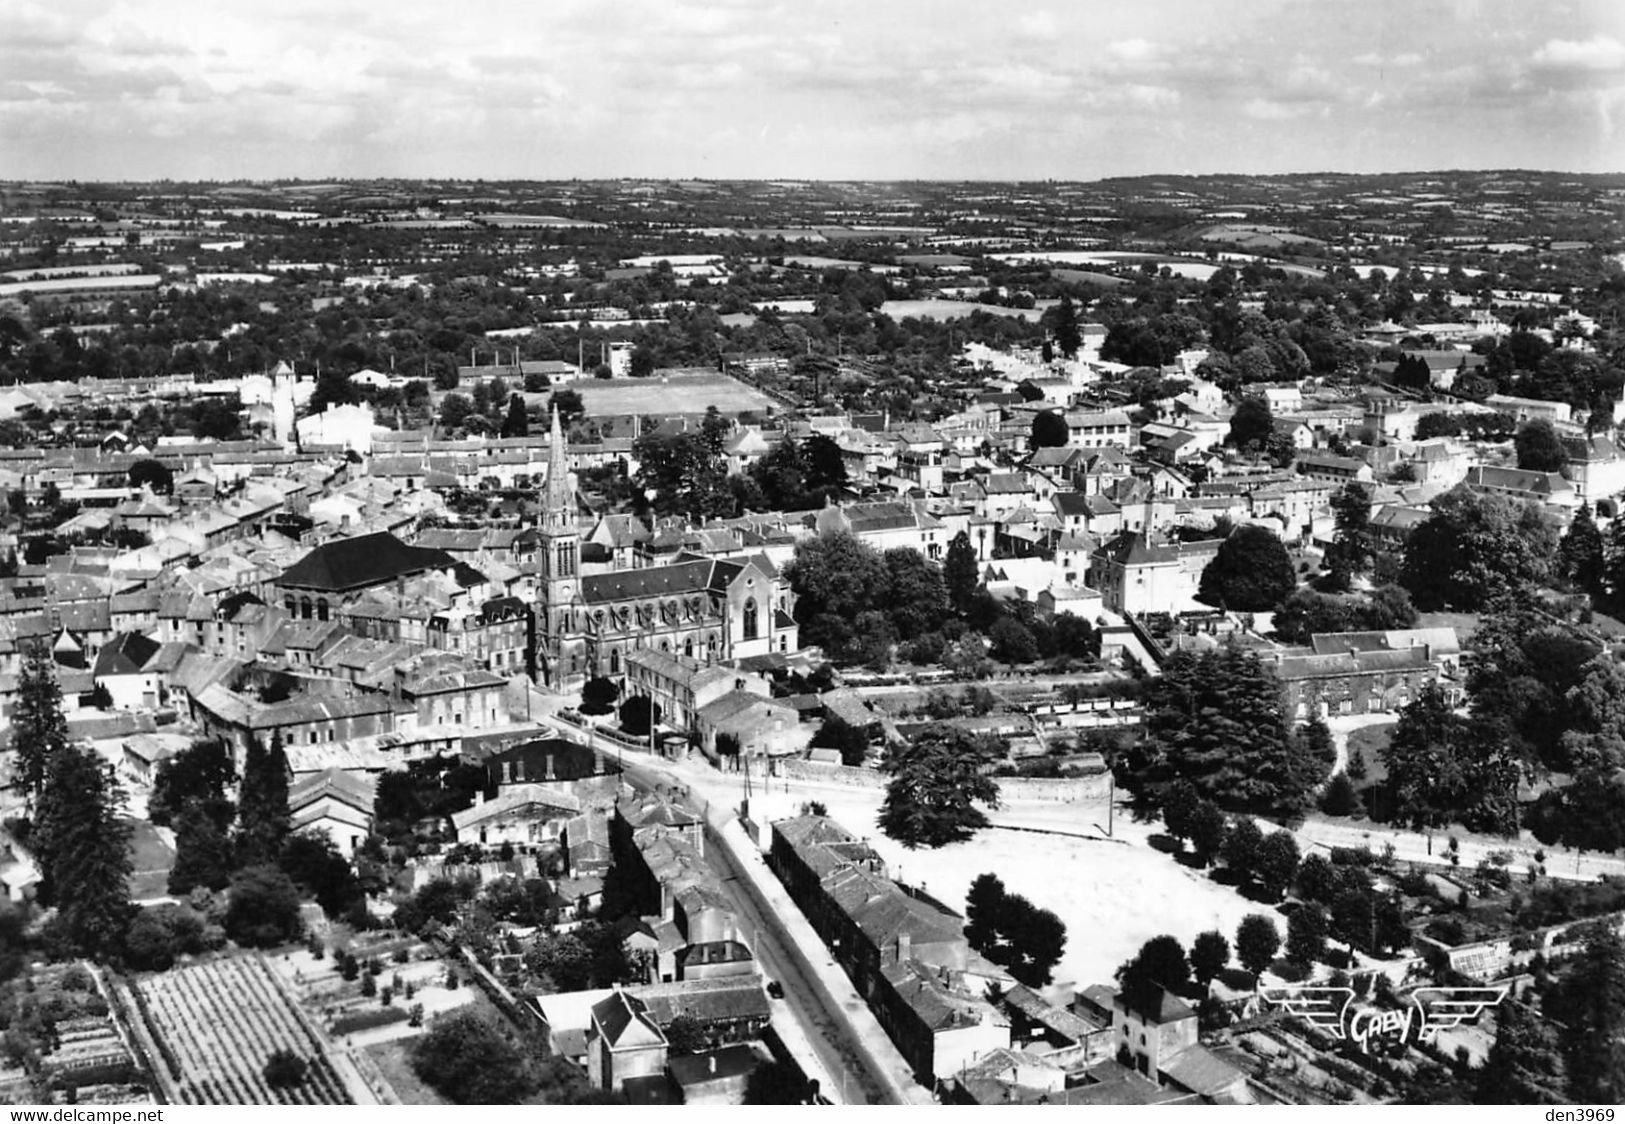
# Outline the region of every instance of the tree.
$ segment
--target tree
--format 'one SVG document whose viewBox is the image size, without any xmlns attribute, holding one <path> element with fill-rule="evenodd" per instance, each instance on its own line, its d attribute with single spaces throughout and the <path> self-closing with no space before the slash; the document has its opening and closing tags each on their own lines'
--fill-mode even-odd
<svg viewBox="0 0 1625 1124">
<path fill-rule="evenodd" d="M 1548 993 L 1543 1004 L 1544 1013 L 1563 1027 L 1560 1038 L 1567 1066 L 1569 1096 L 1579 1103 L 1618 1104 L 1625 1100 L 1625 1045 L 1620 1040 L 1625 1031 L 1625 944 L 1613 926 L 1595 921 L 1585 929 L 1582 949 L 1560 981 Z"/>
<path fill-rule="evenodd" d="M 1075 359 L 1082 344 L 1082 335 L 1075 307 L 1069 295 L 1063 294 L 1054 314 L 1054 340 L 1056 346 L 1067 359 Z"/>
<path fill-rule="evenodd" d="M 325 832 L 308 830 L 288 837 L 284 845 L 279 861 L 280 869 L 303 890 L 312 895 L 329 918 L 343 918 L 366 899 L 353 866 L 340 852 Z"/>
<path fill-rule="evenodd" d="M 1253 862 L 1254 878 L 1260 890 L 1271 900 L 1280 899 L 1291 885 L 1299 864 L 1299 850 L 1295 839 L 1291 833 L 1286 831 L 1276 831 L 1265 836 L 1259 845 Z"/>
<path fill-rule="evenodd" d="M 1014 665 L 1033 662 L 1039 657 L 1037 642 L 1032 631 L 1012 616 L 1002 616 L 989 628 L 988 639 L 993 643 L 992 651 L 1003 662 Z"/>
<path fill-rule="evenodd" d="M 1165 828 L 1170 836 L 1182 842 L 1191 837 L 1196 813 L 1202 803 L 1202 799 L 1194 784 L 1187 779 L 1182 778 L 1171 784 L 1162 800 L 1162 811 Z"/>
<path fill-rule="evenodd" d="M 233 867 L 230 844 L 220 826 L 200 804 L 190 804 L 184 808 L 175 821 L 176 857 L 168 877 L 167 887 L 170 895 L 183 896 L 200 886 L 212 891 L 222 890 L 229 884 Z"/>
<path fill-rule="evenodd" d="M 848 533 L 838 532 L 800 542 L 786 572 L 797 599 L 795 613 L 804 643 L 819 645 L 836 661 L 854 662 L 861 657 L 863 639 L 854 626 L 864 612 L 885 612 L 890 607 L 889 572 L 886 560 L 870 546 Z"/>
<path fill-rule="evenodd" d="M 1411 531 L 1406 543 L 1400 578 L 1421 611 L 1444 609 L 1479 610 L 1498 596 L 1514 594 L 1530 585 L 1543 585 L 1549 578 L 1558 543 L 1552 524 L 1539 507 L 1503 496 L 1478 493 L 1461 484 L 1432 501 L 1430 516 Z"/>
<path fill-rule="evenodd" d="M 1154 1008 L 1163 991 L 1180 992 L 1190 981 L 1190 968 L 1183 946 L 1172 935 L 1161 935 L 1146 941 L 1134 957 L 1118 968 L 1116 976 L 1124 1002 L 1137 1009 Z"/>
<path fill-rule="evenodd" d="M 1008 896 L 1002 881 L 993 873 L 984 873 L 973 880 L 967 895 L 965 937 L 970 947 L 1000 962 L 993 956 L 998 947 L 1000 930 L 1000 913 Z"/>
<path fill-rule="evenodd" d="M 267 865 L 276 863 L 290 829 L 290 815 L 288 805 L 288 768 L 279 730 L 274 732 L 268 750 L 251 734 L 245 754 L 239 805 L 238 831 L 235 842 L 239 861 L 245 865 Z"/>
<path fill-rule="evenodd" d="M 39 899 L 58 908 L 56 927 L 67 945 L 81 955 L 115 959 L 121 954 L 130 914 L 128 883 L 132 871 L 130 822 L 123 817 L 125 794 L 112 768 L 93 752 L 70 744 L 53 751 L 38 803 L 30 843 L 43 875 Z"/>
<path fill-rule="evenodd" d="M 711 407 L 698 432 L 669 433 L 654 429 L 638 438 L 633 447 L 638 466 L 635 482 L 640 503 L 650 503 L 658 515 L 681 515 L 696 521 L 733 514 L 733 498 L 727 484 L 727 467 L 721 451 L 727 425 Z"/>
<path fill-rule="evenodd" d="M 129 968 L 144 971 L 164 971 L 172 966 L 177 956 L 203 952 L 205 923 L 202 916 L 189 907 L 175 903 L 165 903 L 137 910 L 127 930 L 124 949 Z"/>
<path fill-rule="evenodd" d="M 1194 856 L 1201 867 L 1206 868 L 1221 851 L 1229 829 L 1228 819 L 1220 808 L 1210 801 L 1202 800 L 1198 804 L 1190 820 L 1190 839 Z"/>
<path fill-rule="evenodd" d="M 1329 906 L 1335 898 L 1338 885 L 1338 871 L 1327 857 L 1318 853 L 1311 853 L 1302 860 L 1297 871 L 1297 895 L 1300 900 Z"/>
<path fill-rule="evenodd" d="M 1389 741 L 1380 752 L 1389 777 L 1385 786 L 1394 820 L 1421 831 L 1458 820 L 1474 830 L 1509 832 L 1515 827 L 1519 764 L 1510 752 L 1494 718 L 1466 720 L 1453 712 L 1438 685 L 1429 684 L 1403 709 Z"/>
<path fill-rule="evenodd" d="M 618 714 L 620 726 L 623 732 L 634 737 L 644 737 L 649 735 L 653 727 L 661 721 L 662 714 L 661 709 L 648 695 L 635 695 L 628 698 L 622 703 Z"/>
<path fill-rule="evenodd" d="M 950 612 L 949 599 L 941 568 L 911 547 L 893 547 L 882 555 L 886 570 L 886 596 L 890 603 L 884 606 L 891 625 L 899 639 L 908 641 L 940 628 Z M 880 603 L 871 603 L 872 608 L 883 608 Z"/>
<path fill-rule="evenodd" d="M 505 438 L 526 437 L 529 432 L 529 421 L 524 400 L 520 395 L 514 394 L 509 398 L 506 412 L 501 429 L 501 436 Z"/>
<path fill-rule="evenodd" d="M 1274 432 L 1274 417 L 1268 404 L 1263 398 L 1250 396 L 1242 399 L 1233 413 L 1227 441 L 1232 446 L 1243 451 L 1262 451 Z"/>
<path fill-rule="evenodd" d="M 1566 467 L 1568 458 L 1561 441 L 1551 422 L 1545 419 L 1536 418 L 1524 423 L 1519 429 L 1514 439 L 1514 444 L 1519 469 L 1540 472 L 1559 473 Z"/>
<path fill-rule="evenodd" d="M 277 1049 L 268 1057 L 263 1069 L 263 1077 L 267 1085 L 273 1088 L 291 1089 L 298 1086 L 304 1081 L 308 1065 L 307 1060 L 287 1049 Z"/>
<path fill-rule="evenodd" d="M 468 418 L 476 413 L 473 401 L 467 396 L 460 393 L 448 393 L 441 400 L 439 414 L 439 425 L 448 430 L 455 430 L 463 427 Z"/>
<path fill-rule="evenodd" d="M 1524 1105 L 1550 1105 L 1564 1102 L 1567 1076 L 1556 1028 L 1523 1002 L 1507 998 L 1496 1008 L 1496 1037 L 1483 1066 L 1476 1070 L 1475 1103 L 1487 1105 L 1517 1104 Z"/>
<path fill-rule="evenodd" d="M 1034 414 L 1031 428 L 1030 445 L 1034 450 L 1049 447 L 1065 447 L 1070 441 L 1070 432 L 1063 415 L 1057 411 L 1045 410 Z"/>
<path fill-rule="evenodd" d="M 415 1074 L 448 1100 L 463 1104 L 519 1104 L 536 1089 L 537 1081 L 519 1051 L 494 1026 L 473 1012 L 461 1012 L 438 1017 L 411 1050 L 410 1063 Z"/>
<path fill-rule="evenodd" d="M 28 647 L 17 689 L 11 717 L 12 745 L 15 750 L 12 787 L 21 793 L 28 810 L 36 808 L 44 790 L 51 762 L 59 752 L 70 744 L 54 662 L 46 644 L 36 643 Z"/>
<path fill-rule="evenodd" d="M 1326 773 L 1316 762 L 1306 761 L 1286 728 L 1278 680 L 1255 656 L 1232 646 L 1199 655 L 1177 651 L 1164 662 L 1163 674 L 1151 682 L 1144 695 L 1144 737 L 1123 757 L 1118 775 L 1143 800 L 1158 805 L 1169 785 L 1182 778 L 1192 782 L 1201 796 L 1222 806 L 1273 814 L 1291 814 L 1301 809 Z"/>
<path fill-rule="evenodd" d="M 959 531 L 949 543 L 944 564 L 944 581 L 951 606 L 955 612 L 962 616 L 968 612 L 980 588 L 980 568 L 967 532 Z"/>
<path fill-rule="evenodd" d="M 1362 483 L 1351 481 L 1334 493 L 1330 502 L 1335 516 L 1334 540 L 1325 557 L 1331 589 L 1347 590 L 1353 577 L 1365 572 L 1371 567 L 1373 554 L 1369 525 L 1372 501 L 1370 489 Z"/>
<path fill-rule="evenodd" d="M 674 1054 L 693 1054 L 700 1053 L 710 1048 L 710 1043 L 703 1024 L 691 1015 L 678 1015 L 663 1029 L 670 1052 Z"/>
<path fill-rule="evenodd" d="M 933 723 L 906 742 L 890 747 L 883 768 L 892 776 L 877 820 L 883 832 L 911 848 L 922 846 L 933 848 L 969 838 L 989 822 L 976 803 L 998 807 L 997 782 L 982 772 L 982 755 L 975 739 L 961 728 Z"/>
<path fill-rule="evenodd" d="M 1296 576 L 1286 545 L 1267 528 L 1251 524 L 1238 527 L 1223 541 L 1214 557 L 1203 570 L 1197 596 L 1205 603 L 1242 612 L 1267 612 L 1278 608 L 1297 585 Z"/>
<path fill-rule="evenodd" d="M 550 415 L 555 412 L 559 415 L 561 426 L 567 431 L 574 423 L 585 417 L 585 408 L 580 392 L 569 388 L 563 388 L 552 393 L 549 398 L 547 408 Z"/>
<path fill-rule="evenodd" d="M 1323 956 L 1328 935 L 1328 921 L 1325 911 L 1317 905 L 1303 904 L 1289 918 L 1286 945 L 1288 957 L 1292 962 L 1305 967 L 1311 965 Z"/>
<path fill-rule="evenodd" d="M 1256 876 L 1256 868 L 1264 839 L 1262 831 L 1250 816 L 1239 816 L 1231 824 L 1223 845 L 1222 856 L 1225 867 L 1242 882 L 1252 882 Z"/>
<path fill-rule="evenodd" d="M 1238 927 L 1236 938 L 1236 953 L 1238 961 L 1246 971 L 1257 977 L 1271 965 L 1281 945 L 1279 932 L 1273 919 L 1263 914 L 1249 914 L 1243 918 Z"/>
<path fill-rule="evenodd" d="M 1561 542 L 1560 551 L 1560 567 L 1563 574 L 1579 589 L 1596 599 L 1601 599 L 1605 592 L 1606 558 L 1603 538 L 1592 516 L 1590 505 L 1582 502 Z"/>
<path fill-rule="evenodd" d="M 299 893 L 291 880 L 277 868 L 270 866 L 255 866 L 239 871 L 230 882 L 224 925 L 228 936 L 240 946 L 255 948 L 269 948 L 298 940 L 302 930 Z"/>
<path fill-rule="evenodd" d="M 815 1103 L 813 1099 L 817 1094 L 817 1082 L 807 1080 L 793 1063 L 774 1059 L 759 1063 L 751 1072 L 747 1080 L 744 1098 L 745 1105 L 799 1105 Z"/>
<path fill-rule="evenodd" d="M 1053 912 L 1035 906 L 1023 895 L 1007 895 L 1000 920 L 1001 945 L 1008 957 L 1006 963 L 1012 975 L 1019 981 L 1033 988 L 1043 987 L 1051 982 L 1053 968 L 1061 960 L 1067 940 L 1065 924 Z"/>
<path fill-rule="evenodd" d="M 620 693 L 620 687 L 614 680 L 601 676 L 588 679 L 583 687 L 581 713 L 589 715 L 603 715 L 611 712 Z"/>
<path fill-rule="evenodd" d="M 173 491 L 174 472 L 161 462 L 150 458 L 144 458 L 131 465 L 128 475 L 131 488 L 147 488 L 157 495 L 168 495 Z"/>
<path fill-rule="evenodd" d="M 1331 780 L 1322 796 L 1320 805 L 1323 812 L 1333 817 L 1345 817 L 1354 814 L 1360 807 L 1359 795 L 1353 783 L 1346 772 L 1338 772 Z"/>
<path fill-rule="evenodd" d="M 236 778 L 235 765 L 230 750 L 221 738 L 194 741 L 190 746 L 158 764 L 148 804 L 148 820 L 156 826 L 169 826 L 187 807 L 198 806 L 222 829 L 228 826 L 236 812 L 226 792 Z"/>
<path fill-rule="evenodd" d="M 847 722 L 837 714 L 828 714 L 809 743 L 812 747 L 831 748 L 839 750 L 843 764 L 849 766 L 861 766 L 867 758 L 870 746 L 870 738 L 866 731 Z"/>
<path fill-rule="evenodd" d="M 1401 386 L 1416 390 L 1424 390 L 1430 386 L 1432 379 L 1432 374 L 1427 362 L 1419 356 L 1411 354 L 1405 354 L 1397 361 L 1394 373 L 1394 381 Z"/>
<path fill-rule="evenodd" d="M 1193 942 L 1189 956 L 1193 976 L 1205 989 L 1221 973 L 1230 960 L 1231 952 L 1228 940 L 1217 929 L 1199 933 Z"/>
</svg>

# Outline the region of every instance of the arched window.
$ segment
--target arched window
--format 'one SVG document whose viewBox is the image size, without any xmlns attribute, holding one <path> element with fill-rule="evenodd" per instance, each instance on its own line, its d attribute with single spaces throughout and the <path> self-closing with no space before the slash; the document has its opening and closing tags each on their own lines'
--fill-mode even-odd
<svg viewBox="0 0 1625 1124">
<path fill-rule="evenodd" d="M 312 619 L 312 603 L 308 595 L 300 598 L 300 619 L 307 620 Z"/>
<path fill-rule="evenodd" d="M 295 599 L 290 595 L 285 597 L 284 604 L 284 608 L 291 619 L 297 617 L 297 605 Z"/>
<path fill-rule="evenodd" d="M 693 658 L 694 652 L 694 644 L 692 635 L 684 640 L 684 655 L 689 658 Z"/>
<path fill-rule="evenodd" d="M 660 650 L 665 653 L 670 651 L 670 640 L 663 638 L 660 642 Z"/>
<path fill-rule="evenodd" d="M 324 622 L 329 620 L 329 604 L 326 598 L 322 598 L 317 601 L 317 619 Z"/>
<path fill-rule="evenodd" d="M 745 601 L 743 617 L 743 635 L 745 640 L 753 640 L 757 638 L 759 633 L 759 616 L 757 604 L 755 598 L 750 598 Z"/>
<path fill-rule="evenodd" d="M 620 658 L 618 649 L 612 649 L 609 658 L 609 671 L 611 675 L 616 675 L 620 673 Z"/>
</svg>

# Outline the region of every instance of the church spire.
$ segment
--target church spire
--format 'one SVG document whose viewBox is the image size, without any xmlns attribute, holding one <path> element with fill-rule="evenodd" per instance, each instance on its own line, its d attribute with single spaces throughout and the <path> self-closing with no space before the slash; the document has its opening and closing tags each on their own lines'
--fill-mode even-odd
<svg viewBox="0 0 1625 1124">
<path fill-rule="evenodd" d="M 551 420 L 549 466 L 545 485 L 543 512 L 544 525 L 551 531 L 557 531 L 574 525 L 574 499 L 569 482 L 565 440 L 562 432 L 559 414 L 556 406 L 552 409 Z"/>
</svg>

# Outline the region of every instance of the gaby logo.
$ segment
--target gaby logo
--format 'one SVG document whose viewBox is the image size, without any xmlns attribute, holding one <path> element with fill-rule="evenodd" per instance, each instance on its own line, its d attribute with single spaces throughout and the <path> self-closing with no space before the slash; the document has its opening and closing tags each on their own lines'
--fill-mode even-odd
<svg viewBox="0 0 1625 1124">
<path fill-rule="evenodd" d="M 1353 988 L 1309 985 L 1261 988 L 1258 995 L 1267 1005 L 1292 1013 L 1340 1040 L 1348 1040 L 1367 1051 L 1375 1040 L 1391 1039 L 1396 1042 L 1409 1041 L 1413 1034 L 1418 1042 L 1431 1043 L 1439 1031 L 1476 1019 L 1483 1010 L 1504 1000 L 1508 987 L 1427 987 L 1414 989 L 1401 1009 L 1382 1008 L 1358 1002 Z"/>
</svg>

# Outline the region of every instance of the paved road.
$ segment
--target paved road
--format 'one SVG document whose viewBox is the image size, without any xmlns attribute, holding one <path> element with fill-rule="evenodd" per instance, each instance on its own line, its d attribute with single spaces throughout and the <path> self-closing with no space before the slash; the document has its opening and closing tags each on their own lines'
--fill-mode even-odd
<svg viewBox="0 0 1625 1124">
<path fill-rule="evenodd" d="M 741 876 L 730 861 L 726 848 L 709 844 L 705 857 L 724 882 L 754 953 L 769 977 L 783 984 L 784 999 L 774 1001 L 774 1023 L 787 1047 L 811 1077 L 819 1078 L 822 1093 L 836 1103 L 891 1104 L 885 1085 L 870 1071 L 861 1053 L 851 1046 L 848 1025 L 841 1012 L 827 1010 L 820 998 L 822 991 L 805 978 L 785 944 L 790 940 L 778 918 L 758 909 L 752 893 L 738 884 Z M 682 780 L 663 761 L 627 750 L 620 757 L 629 784 L 644 791 Z M 576 730 L 599 749 L 612 754 L 618 747 L 607 739 Z M 804 956 L 828 958 L 827 949 L 803 949 Z"/>
<path fill-rule="evenodd" d="M 741 877 L 722 846 L 710 846 L 706 858 L 723 879 L 753 939 L 753 951 L 771 978 L 783 984 L 784 1000 L 775 1003 L 776 1015 L 786 1007 L 828 1078 L 822 1082 L 825 1094 L 838 1104 L 890 1104 L 883 1086 L 869 1071 L 859 1053 L 848 1045 L 844 1022 L 826 1010 L 818 998 L 820 991 L 798 970 L 796 958 L 781 943 L 788 939 L 777 919 L 757 909 L 752 893 L 737 884 Z M 824 950 L 806 950 L 809 954 L 822 955 Z"/>
</svg>

